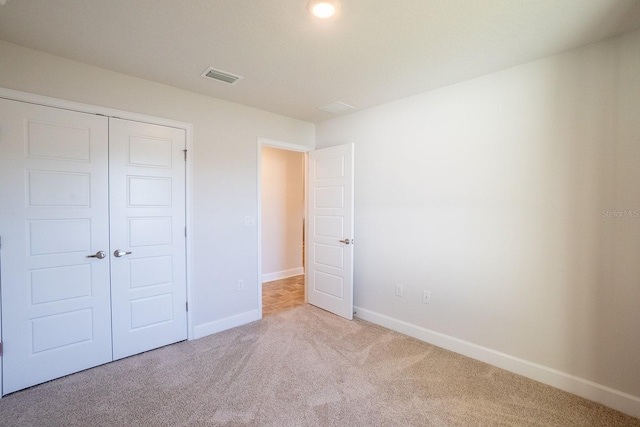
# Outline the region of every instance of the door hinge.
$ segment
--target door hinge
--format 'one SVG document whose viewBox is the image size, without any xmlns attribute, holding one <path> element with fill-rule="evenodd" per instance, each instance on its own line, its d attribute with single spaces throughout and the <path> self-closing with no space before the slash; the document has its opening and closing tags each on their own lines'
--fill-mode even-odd
<svg viewBox="0 0 640 427">
<path fill-rule="evenodd" d="M 186 310 L 188 313 L 188 300 L 185 304 Z"/>
<path fill-rule="evenodd" d="M 187 149 L 185 149 L 183 150 L 184 154 L 184 160 L 187 161 Z"/>
<path fill-rule="evenodd" d="M 187 227 L 184 228 L 184 234 L 186 238 L 187 236 Z"/>
<path fill-rule="evenodd" d="M 3 344 L 4 343 L 0 342 L 0 356 L 4 355 L 3 354 Z"/>
</svg>

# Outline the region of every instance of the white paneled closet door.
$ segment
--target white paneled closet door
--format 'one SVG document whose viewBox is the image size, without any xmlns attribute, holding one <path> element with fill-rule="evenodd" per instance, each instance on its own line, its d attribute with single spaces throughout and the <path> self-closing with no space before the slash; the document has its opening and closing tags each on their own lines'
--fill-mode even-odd
<svg viewBox="0 0 640 427">
<path fill-rule="evenodd" d="M 1 248 L 0 284 L 2 289 L 3 395 L 8 393 L 112 360 L 110 291 L 109 276 L 108 165 L 108 119 L 104 117 L 0 99 L 0 226 Z"/>
<path fill-rule="evenodd" d="M 0 99 L 0 285 L 2 301 L 2 395 L 117 359 L 179 341 L 187 339 L 186 292 L 185 183 L 185 130 L 136 122 L 14 101 Z"/>
<path fill-rule="evenodd" d="M 110 122 L 110 148 L 111 236 L 112 256 L 111 267 L 114 360 L 182 340 L 187 338 L 185 257 L 186 251 L 185 222 L 185 130 L 112 118 Z"/>
</svg>

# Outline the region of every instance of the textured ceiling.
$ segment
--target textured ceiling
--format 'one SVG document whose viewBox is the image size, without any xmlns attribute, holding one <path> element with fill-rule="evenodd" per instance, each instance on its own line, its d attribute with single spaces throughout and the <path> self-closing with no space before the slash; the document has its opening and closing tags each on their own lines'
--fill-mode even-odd
<svg viewBox="0 0 640 427">
<path fill-rule="evenodd" d="M 93 65 L 311 122 L 319 122 L 334 116 L 316 108 L 337 101 L 362 109 L 520 64 L 615 35 L 640 27 L 640 0 L 342 0 L 340 16 L 328 22 L 313 18 L 306 12 L 307 0 L 9 0 L 0 9 L 0 39 Z M 245 77 L 234 87 L 202 78 L 201 74 L 209 65 Z"/>
</svg>

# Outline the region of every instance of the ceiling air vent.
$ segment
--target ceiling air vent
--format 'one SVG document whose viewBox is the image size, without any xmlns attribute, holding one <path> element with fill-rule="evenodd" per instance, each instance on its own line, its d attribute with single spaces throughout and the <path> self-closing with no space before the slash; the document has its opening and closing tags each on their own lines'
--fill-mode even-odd
<svg viewBox="0 0 640 427">
<path fill-rule="evenodd" d="M 201 74 L 204 77 L 210 78 L 224 83 L 232 85 L 243 78 L 243 77 L 226 72 L 212 67 L 211 66 Z"/>
<path fill-rule="evenodd" d="M 321 109 L 320 110 L 333 114 L 337 114 L 350 110 L 354 109 L 354 107 L 344 103 L 340 102 L 335 102 L 317 108 Z"/>
</svg>

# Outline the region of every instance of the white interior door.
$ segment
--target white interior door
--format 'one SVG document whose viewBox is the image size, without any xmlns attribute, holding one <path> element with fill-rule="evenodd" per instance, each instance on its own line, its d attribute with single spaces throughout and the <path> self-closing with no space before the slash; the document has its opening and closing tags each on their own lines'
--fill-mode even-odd
<svg viewBox="0 0 640 427">
<path fill-rule="evenodd" d="M 307 284 L 307 298 L 309 303 L 351 320 L 353 316 L 353 178 L 354 148 L 353 144 L 347 144 L 309 152 L 308 187 L 307 195 L 308 207 L 307 268 L 306 278 Z"/>
<path fill-rule="evenodd" d="M 0 283 L 2 291 L 2 328 L 4 351 L 2 358 L 3 394 L 8 393 L 112 360 L 109 281 L 108 162 L 108 119 L 104 117 L 0 99 L 0 219 L 1 255 Z M 105 258 L 88 257 L 104 251 Z"/>
<path fill-rule="evenodd" d="M 118 119 L 110 119 L 110 161 L 111 275 L 113 322 L 113 346 L 114 360 L 182 340 L 187 338 L 186 298 L 185 175 L 185 130 Z"/>
</svg>

